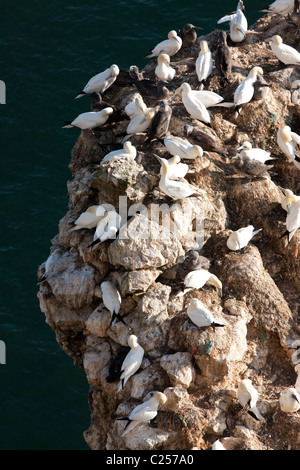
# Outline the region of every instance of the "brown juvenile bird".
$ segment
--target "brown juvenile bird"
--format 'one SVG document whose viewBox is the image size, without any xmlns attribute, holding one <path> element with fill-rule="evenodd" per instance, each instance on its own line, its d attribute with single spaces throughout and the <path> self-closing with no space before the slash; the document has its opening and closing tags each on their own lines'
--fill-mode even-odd
<svg viewBox="0 0 300 470">
<path fill-rule="evenodd" d="M 172 113 L 172 108 L 168 105 L 166 100 L 162 100 L 160 103 L 159 108 L 151 122 L 148 132 L 148 137 L 145 143 L 150 143 L 154 139 L 162 139 L 167 136 L 170 121 Z"/>
<path fill-rule="evenodd" d="M 215 59 L 215 65 L 220 76 L 222 80 L 222 84 L 228 83 L 228 78 L 231 73 L 232 67 L 232 57 L 230 49 L 227 44 L 227 33 L 224 31 L 220 31 L 218 39 L 218 46 L 216 50 Z"/>
<path fill-rule="evenodd" d="M 299 0 L 294 0 L 294 7 L 293 11 L 289 14 L 290 18 L 295 25 L 299 30 L 300 26 L 300 4 Z"/>
<path fill-rule="evenodd" d="M 227 155 L 227 151 L 222 141 L 218 137 L 217 135 L 211 136 L 208 132 L 204 127 L 203 130 L 199 127 L 189 125 L 185 125 L 184 130 L 186 137 L 191 138 L 195 144 L 200 145 L 203 150 L 209 152 L 214 152 L 225 156 Z"/>
<path fill-rule="evenodd" d="M 147 106 L 154 106 L 158 101 L 163 100 L 168 98 L 170 93 L 164 81 L 159 80 L 159 81 L 149 79 L 145 78 L 141 78 L 140 74 L 137 67 L 132 66 L 129 71 L 131 79 L 131 84 L 133 84 L 137 89 L 142 96 Z"/>
<path fill-rule="evenodd" d="M 269 177 L 268 170 L 274 166 L 272 165 L 267 165 L 256 160 L 245 159 L 240 156 L 235 156 L 237 157 L 233 157 L 233 167 L 236 173 L 244 177 L 250 178 L 251 182 L 253 178 L 258 178 Z"/>
<path fill-rule="evenodd" d="M 197 39 L 197 34 L 195 30 L 201 30 L 204 28 L 194 26 L 193 24 L 188 23 L 183 26 L 183 29 L 178 32 L 178 36 L 181 37 L 182 41 L 182 48 L 186 48 L 190 47 L 194 45 Z"/>
</svg>

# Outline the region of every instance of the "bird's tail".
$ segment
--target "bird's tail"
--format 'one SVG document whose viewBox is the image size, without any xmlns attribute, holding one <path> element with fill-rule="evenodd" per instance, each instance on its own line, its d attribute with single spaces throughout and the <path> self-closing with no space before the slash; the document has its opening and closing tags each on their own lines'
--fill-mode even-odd
<svg viewBox="0 0 300 470">
<path fill-rule="evenodd" d="M 74 126 L 71 124 L 71 121 L 64 121 L 65 123 L 65 125 L 61 127 L 64 128 L 70 128 Z"/>
<path fill-rule="evenodd" d="M 80 91 L 80 93 L 79 91 L 75 98 L 76 99 L 77 99 L 86 95 L 86 93 L 84 91 Z"/>
</svg>

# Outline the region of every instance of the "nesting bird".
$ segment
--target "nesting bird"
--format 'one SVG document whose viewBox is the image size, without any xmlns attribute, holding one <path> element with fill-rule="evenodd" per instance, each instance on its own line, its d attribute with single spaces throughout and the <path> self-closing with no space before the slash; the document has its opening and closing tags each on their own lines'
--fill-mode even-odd
<svg viewBox="0 0 300 470">
<path fill-rule="evenodd" d="M 250 71 L 248 75 L 239 85 L 236 89 L 234 93 L 234 100 L 235 106 L 240 106 L 243 104 L 250 102 L 254 94 L 254 84 L 256 81 L 258 75 L 263 75 L 263 70 L 261 67 L 255 66 Z"/>
<path fill-rule="evenodd" d="M 118 393 L 124 387 L 130 377 L 137 372 L 141 365 L 143 359 L 144 353 L 144 349 L 139 345 L 137 337 L 134 335 L 130 335 L 128 339 L 128 344 L 131 349 L 126 356 L 122 364 L 121 370 L 122 372 L 118 386 Z"/>
<path fill-rule="evenodd" d="M 67 231 L 70 232 L 82 229 L 88 229 L 95 228 L 100 220 L 105 216 L 106 210 L 104 206 L 100 205 L 92 205 L 87 208 L 87 210 L 80 214 L 80 216 L 76 219 L 74 223 L 74 227 L 73 227 Z"/>
<path fill-rule="evenodd" d="M 86 112 L 79 115 L 72 121 L 65 121 L 66 125 L 62 127 L 64 128 L 78 127 L 83 130 L 92 129 L 99 127 L 105 124 L 109 117 L 113 112 L 113 107 L 107 107 L 100 111 L 96 112 L 90 111 L 92 112 Z"/>
<path fill-rule="evenodd" d="M 214 152 L 226 156 L 228 153 L 226 149 L 222 140 L 216 135 L 210 135 L 205 127 L 200 128 L 199 126 L 185 125 L 184 128 L 185 135 L 201 145 L 201 148 L 205 151 L 210 152 Z"/>
<path fill-rule="evenodd" d="M 278 14 L 282 16 L 286 16 L 287 14 L 291 13 L 294 7 L 294 0 L 275 0 L 274 2 L 264 9 L 259 11 L 264 12 L 265 12 L 269 14 Z"/>
<path fill-rule="evenodd" d="M 196 298 L 190 298 L 187 310 L 187 314 L 190 319 L 196 326 L 201 327 L 207 327 L 212 326 L 213 328 L 218 327 L 224 327 L 225 325 L 216 321 L 212 313 L 205 306 L 201 301 Z"/>
<path fill-rule="evenodd" d="M 284 203 L 285 210 L 287 211 L 286 222 L 286 230 L 280 238 L 287 236 L 287 241 L 290 242 L 293 237 L 295 233 L 300 227 L 300 196 L 290 195 L 290 198 L 285 198 L 285 202 L 282 201 L 282 207 Z"/>
<path fill-rule="evenodd" d="M 290 46 L 283 43 L 282 38 L 278 35 L 274 35 L 270 40 L 271 49 L 274 54 L 278 59 L 281 62 L 286 65 L 300 65 L 300 53 L 294 48 Z"/>
<path fill-rule="evenodd" d="M 193 24 L 188 23 L 183 26 L 183 29 L 178 32 L 178 36 L 182 39 L 182 48 L 186 48 L 190 47 L 194 45 L 197 39 L 197 34 L 196 30 L 200 30 L 204 28 L 194 26 Z"/>
<path fill-rule="evenodd" d="M 296 389 L 293 386 L 282 391 L 279 398 L 279 403 L 281 411 L 288 413 L 295 412 L 297 412 L 300 408 L 300 396 Z"/>
<path fill-rule="evenodd" d="M 275 160 L 273 159 L 275 158 L 271 157 L 271 152 L 263 150 L 264 149 L 258 148 L 253 148 L 251 143 L 247 141 L 246 141 L 242 143 L 242 145 L 236 150 L 240 151 L 240 154 L 242 158 L 247 158 L 251 160 L 255 160 L 260 162 L 263 163 L 270 160 Z"/>
<path fill-rule="evenodd" d="M 90 79 L 81 92 L 79 92 L 75 98 L 76 99 L 93 92 L 97 92 L 102 93 L 108 89 L 114 82 L 119 73 L 119 68 L 115 63 L 107 69 L 102 72 L 97 74 Z"/>
<path fill-rule="evenodd" d="M 261 415 L 258 409 L 257 410 L 258 393 L 254 386 L 252 385 L 252 381 L 249 379 L 245 379 L 240 382 L 238 389 L 238 400 L 242 407 L 247 410 L 248 413 L 255 419 L 259 421 L 265 422 L 265 418 Z"/>
<path fill-rule="evenodd" d="M 130 119 L 131 118 L 139 114 L 144 114 L 147 110 L 147 106 L 144 102 L 142 96 L 138 93 L 139 94 L 135 95 L 133 99 L 125 106 L 124 110 Z"/>
<path fill-rule="evenodd" d="M 142 112 L 138 114 L 135 114 L 131 119 L 126 129 L 126 133 L 129 135 L 137 134 L 140 133 L 144 133 L 149 127 L 156 113 L 156 109 L 154 108 L 147 108 L 145 112 Z"/>
<path fill-rule="evenodd" d="M 168 164 L 168 178 L 172 180 L 177 180 L 185 177 L 189 170 L 189 166 L 187 164 L 181 163 L 181 158 L 177 155 L 176 155 L 171 158 L 167 160 Z"/>
<path fill-rule="evenodd" d="M 238 155 L 232 158 L 233 162 L 233 167 L 236 173 L 243 177 L 249 178 L 251 182 L 253 178 L 269 178 L 268 170 L 272 169 L 274 165 L 267 165 L 259 161 L 255 160 L 251 160 L 247 158 L 243 158 L 242 156 Z"/>
<path fill-rule="evenodd" d="M 125 141 L 122 149 L 112 151 L 106 154 L 104 158 L 102 159 L 101 163 L 105 163 L 104 162 L 113 160 L 114 161 L 123 158 L 134 160 L 135 159 L 137 155 L 137 151 L 130 141 Z"/>
<path fill-rule="evenodd" d="M 222 296 L 222 284 L 219 278 L 205 269 L 200 269 L 189 272 L 185 277 L 183 283 L 184 285 L 184 290 L 177 295 L 178 298 L 184 295 L 188 292 L 194 289 L 201 289 L 204 285 L 209 284 L 207 285 L 212 285 L 216 288 L 219 295 Z"/>
<path fill-rule="evenodd" d="M 225 31 L 220 31 L 218 38 L 218 44 L 215 55 L 215 65 L 218 73 L 222 79 L 222 83 L 227 82 L 232 70 L 232 57 L 230 49 L 227 44 L 227 35 Z"/>
<path fill-rule="evenodd" d="M 209 113 L 204 105 L 201 100 L 199 96 L 200 91 L 192 90 L 190 85 L 184 82 L 180 87 L 176 89 L 174 97 L 179 94 L 183 95 L 182 96 L 182 100 L 183 104 L 188 112 L 192 118 L 202 121 L 209 124 L 211 121 Z"/>
<path fill-rule="evenodd" d="M 277 135 L 277 142 L 279 147 L 288 159 L 291 162 L 295 165 L 297 169 L 300 169 L 299 144 L 300 146 L 300 136 L 296 133 L 291 131 L 291 127 L 284 125 L 278 130 Z"/>
<path fill-rule="evenodd" d="M 167 99 L 170 92 L 166 86 L 166 82 L 162 80 L 154 80 L 147 78 L 144 79 L 140 77 L 137 71 L 137 67 L 132 66 L 129 71 L 131 78 L 131 82 L 136 88 L 148 105 L 159 100 Z"/>
<path fill-rule="evenodd" d="M 198 79 L 199 82 L 205 81 L 212 72 L 213 68 L 213 61 L 212 54 L 208 46 L 208 45 L 207 41 L 203 40 L 200 43 L 200 51 L 195 63 L 196 72 Z"/>
<path fill-rule="evenodd" d="M 161 164 L 161 175 L 159 183 L 159 189 L 165 194 L 175 200 L 184 199 L 191 196 L 198 196 L 202 194 L 198 193 L 196 188 L 193 188 L 186 180 L 177 181 L 170 179 L 169 174 L 170 172 L 169 161 L 154 154 L 155 156 Z"/>
<path fill-rule="evenodd" d="M 169 126 L 172 114 L 172 108 L 168 104 L 166 100 L 162 100 L 157 108 L 156 112 L 152 120 L 148 129 L 148 137 L 147 142 L 151 142 L 154 139 L 161 139 L 165 137 L 168 131 Z"/>
<path fill-rule="evenodd" d="M 239 0 L 236 12 L 232 14 L 225 16 L 218 20 L 218 25 L 225 22 L 229 22 L 230 30 L 230 37 L 233 42 L 238 43 L 242 41 L 245 37 L 247 31 L 248 25 L 247 19 L 244 14 L 244 6 L 242 0 Z"/>
<path fill-rule="evenodd" d="M 126 325 L 125 321 L 119 313 L 120 308 L 121 304 L 121 296 L 117 288 L 112 282 L 108 281 L 103 281 L 100 286 L 102 294 L 102 298 L 104 305 L 111 314 L 111 327 L 116 323 L 117 319 Z"/>
<path fill-rule="evenodd" d="M 281 187 L 279 187 L 282 191 L 284 194 L 284 195 L 281 200 L 281 204 L 282 208 L 286 211 L 288 211 L 291 204 L 296 202 L 300 200 L 300 196 L 296 196 L 290 189 L 286 189 Z"/>
<path fill-rule="evenodd" d="M 89 246 L 91 252 L 93 250 L 94 246 L 107 240 L 114 238 L 119 229 L 121 225 L 121 216 L 117 212 L 112 210 L 113 211 L 107 211 L 106 214 L 98 223 L 94 234 L 93 241 Z"/>
<path fill-rule="evenodd" d="M 158 79 L 167 82 L 171 81 L 174 78 L 176 71 L 170 64 L 170 57 L 167 53 L 163 53 L 158 56 L 157 60 L 157 64 L 158 64 L 155 68 L 155 74 Z"/>
<path fill-rule="evenodd" d="M 240 228 L 236 231 L 232 232 L 226 242 L 227 246 L 230 250 L 235 251 L 240 250 L 248 245 L 248 244 L 253 237 L 263 229 L 260 229 L 255 231 L 253 225 L 248 225 L 250 226 Z"/>
<path fill-rule="evenodd" d="M 199 145 L 195 145 L 191 144 L 188 140 L 175 136 L 170 136 L 165 138 L 164 138 L 163 142 L 165 147 L 173 156 L 177 155 L 181 158 L 186 159 L 194 159 L 198 157 L 203 157 L 203 149 Z"/>
<path fill-rule="evenodd" d="M 182 45 L 182 39 L 178 36 L 176 31 L 175 30 L 171 30 L 168 34 L 168 39 L 162 41 L 157 44 L 151 51 L 152 52 L 144 57 L 149 58 L 150 58 L 158 56 L 162 53 L 167 53 L 170 57 L 176 54 L 180 49 Z"/>
<path fill-rule="evenodd" d="M 135 407 L 128 417 L 116 418 L 119 420 L 124 420 L 128 421 L 125 427 L 125 431 L 123 432 L 122 437 L 139 424 L 143 424 L 148 423 L 156 417 L 160 406 L 166 403 L 167 399 L 166 395 L 161 392 L 156 392 L 150 399 L 143 403 Z"/>
</svg>

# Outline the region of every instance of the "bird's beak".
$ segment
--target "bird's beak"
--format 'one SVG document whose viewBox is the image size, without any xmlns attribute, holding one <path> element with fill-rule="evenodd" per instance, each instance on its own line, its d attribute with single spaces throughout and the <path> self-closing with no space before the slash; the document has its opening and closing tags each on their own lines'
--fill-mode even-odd
<svg viewBox="0 0 300 470">
<path fill-rule="evenodd" d="M 155 154 L 153 154 L 161 164 L 162 161 L 162 158 Z"/>
<path fill-rule="evenodd" d="M 241 146 L 237 148 L 238 152 L 240 150 L 244 150 L 242 149 L 245 147 Z"/>
<path fill-rule="evenodd" d="M 201 27 L 193 26 L 193 29 L 202 30 L 204 29 Z"/>
<path fill-rule="evenodd" d="M 221 298 L 222 296 L 222 288 L 218 288 L 218 293 Z"/>
</svg>

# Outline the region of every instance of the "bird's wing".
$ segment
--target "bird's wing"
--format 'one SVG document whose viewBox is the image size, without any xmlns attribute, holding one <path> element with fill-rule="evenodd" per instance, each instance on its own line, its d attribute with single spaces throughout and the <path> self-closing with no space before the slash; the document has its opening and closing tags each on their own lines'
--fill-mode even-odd
<svg viewBox="0 0 300 470">
<path fill-rule="evenodd" d="M 288 231 L 291 232 L 298 229 L 300 226 L 300 203 L 298 202 L 292 206 L 287 215 L 286 222 L 286 226 Z"/>
<path fill-rule="evenodd" d="M 234 20 L 236 16 L 236 14 L 232 14 L 230 15 L 226 15 L 218 20 L 217 23 L 218 24 L 220 24 L 224 22 L 230 22 Z"/>
</svg>

